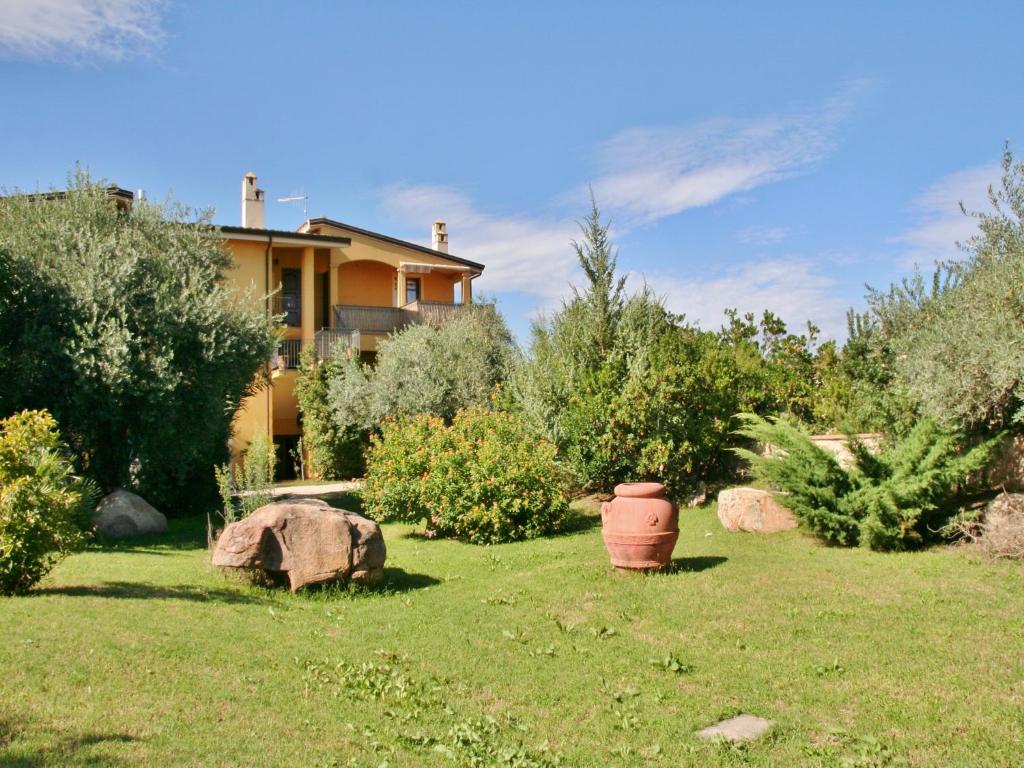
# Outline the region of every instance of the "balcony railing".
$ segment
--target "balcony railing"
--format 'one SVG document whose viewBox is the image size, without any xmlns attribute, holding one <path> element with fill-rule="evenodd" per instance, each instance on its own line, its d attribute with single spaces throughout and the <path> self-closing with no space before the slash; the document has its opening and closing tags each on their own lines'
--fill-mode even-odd
<svg viewBox="0 0 1024 768">
<path fill-rule="evenodd" d="M 437 325 L 454 316 L 463 309 L 463 305 L 431 301 L 416 301 L 401 307 L 369 307 L 350 305 L 337 305 L 333 306 L 334 316 L 334 329 L 341 331 L 360 331 L 368 333 L 386 334 L 394 332 L 412 324 L 423 323 Z"/>
<path fill-rule="evenodd" d="M 284 339 L 280 341 L 275 355 L 271 362 L 271 367 L 279 370 L 299 368 L 302 354 L 304 350 L 310 347 L 315 348 L 317 359 L 322 360 L 327 358 L 341 349 L 352 349 L 358 351 L 360 347 L 360 336 L 358 331 L 342 331 L 334 329 L 322 329 L 317 331 L 312 339 Z"/>
<path fill-rule="evenodd" d="M 410 325 L 420 323 L 435 325 L 442 323 L 462 311 L 463 306 L 444 302 L 416 301 L 402 307 L 381 307 L 346 305 L 333 306 L 334 327 L 321 329 L 310 339 L 282 339 L 271 362 L 271 368 L 279 370 L 299 368 L 302 353 L 307 347 L 314 346 L 318 360 L 324 360 L 340 348 L 361 351 L 361 334 L 387 335 Z"/>
<path fill-rule="evenodd" d="M 404 308 L 392 307 L 378 307 L 343 305 L 334 305 L 334 328 L 342 331 L 357 330 L 370 333 L 390 333 L 407 324 L 406 315 Z"/>
</svg>

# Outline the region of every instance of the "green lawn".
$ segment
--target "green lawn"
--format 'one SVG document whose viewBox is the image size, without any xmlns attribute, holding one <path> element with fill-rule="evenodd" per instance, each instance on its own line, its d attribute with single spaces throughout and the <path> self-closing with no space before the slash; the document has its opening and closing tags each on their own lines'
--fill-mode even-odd
<svg viewBox="0 0 1024 768">
<path fill-rule="evenodd" d="M 684 511 L 672 573 L 624 578 L 610 569 L 594 516 L 582 520 L 575 533 L 546 540 L 486 548 L 418 538 L 408 526 L 387 525 L 388 583 L 382 590 L 354 594 L 338 589 L 297 596 L 243 587 L 209 568 L 203 522 L 179 521 L 163 539 L 91 550 L 64 561 L 32 596 L 0 600 L 0 766 L 378 766 L 531 765 L 614 766 L 817 765 L 1020 766 L 1024 750 L 1024 571 L 1019 564 L 988 564 L 951 548 L 897 555 L 824 548 L 800 533 L 755 536 L 722 532 L 712 507 Z M 741 711 L 775 720 L 774 731 L 752 746 L 737 748 L 699 742 L 692 731 Z"/>
</svg>

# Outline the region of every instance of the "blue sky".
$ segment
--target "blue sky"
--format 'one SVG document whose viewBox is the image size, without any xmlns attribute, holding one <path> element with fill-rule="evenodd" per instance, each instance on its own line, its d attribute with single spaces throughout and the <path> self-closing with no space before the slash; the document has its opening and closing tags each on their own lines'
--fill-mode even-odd
<svg viewBox="0 0 1024 768">
<path fill-rule="evenodd" d="M 556 306 L 578 275 L 569 243 L 591 185 L 613 225 L 623 270 L 651 285 L 672 308 L 707 327 L 720 326 L 723 308 L 773 309 L 795 326 L 813 318 L 830 335 L 844 335 L 846 307 L 863 305 L 864 283 L 885 286 L 912 267 L 955 255 L 954 240 L 970 236 L 971 222 L 959 213 L 958 201 L 981 208 L 1005 139 L 1022 153 L 1021 3 L 993 3 L 976 12 L 963 3 L 538 3 L 146 2 L 139 0 L 0 0 L 0 88 L 6 113 L 0 125 L 0 186 L 30 190 L 62 185 L 75 162 L 122 186 L 216 210 L 217 223 L 238 224 L 240 177 L 252 169 L 271 199 L 305 191 L 312 216 L 324 215 L 426 244 L 433 219 L 447 220 L 452 252 L 488 264 L 476 289 L 494 297 L 521 337 L 536 313 Z M 268 226 L 292 229 L 302 221 L 301 205 L 268 203 Z"/>
</svg>

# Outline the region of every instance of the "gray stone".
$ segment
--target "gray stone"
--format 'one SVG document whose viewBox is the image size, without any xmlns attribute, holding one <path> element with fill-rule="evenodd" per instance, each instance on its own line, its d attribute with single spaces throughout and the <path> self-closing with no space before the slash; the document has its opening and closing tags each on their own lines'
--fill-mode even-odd
<svg viewBox="0 0 1024 768">
<path fill-rule="evenodd" d="M 733 742 L 754 740 L 762 735 L 773 725 L 772 721 L 749 714 L 742 714 L 723 721 L 715 725 L 707 727 L 697 732 L 698 737 L 706 740 L 721 737 Z"/>
<path fill-rule="evenodd" d="M 273 502 L 261 507 L 244 519 L 227 526 L 218 538 L 212 560 L 214 566 L 263 570 L 271 575 L 286 574 L 292 592 L 304 586 L 342 580 L 371 583 L 382 579 L 386 550 L 382 534 L 376 523 L 355 513 L 336 509 L 319 499 L 296 499 Z"/>
<path fill-rule="evenodd" d="M 110 538 L 124 538 L 153 533 L 162 533 L 167 531 L 167 521 L 165 516 L 153 507 L 141 497 L 125 489 L 119 488 L 102 499 L 96 509 L 94 518 L 97 530 L 102 536 Z"/>
</svg>

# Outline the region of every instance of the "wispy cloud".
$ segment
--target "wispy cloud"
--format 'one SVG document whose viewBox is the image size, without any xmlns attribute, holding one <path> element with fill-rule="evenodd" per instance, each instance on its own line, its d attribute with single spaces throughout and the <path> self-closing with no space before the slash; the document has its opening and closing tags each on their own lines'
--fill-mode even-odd
<svg viewBox="0 0 1024 768">
<path fill-rule="evenodd" d="M 450 188 L 425 185 L 393 185 L 384 190 L 383 199 L 386 209 L 395 219 L 424 233 L 429 232 L 429 223 L 440 218 L 450 223 L 451 252 L 487 265 L 480 287 L 486 291 L 517 291 L 550 299 L 563 295 L 574 271 L 575 261 L 568 242 L 579 233 L 572 221 L 526 215 L 489 215 L 478 210 L 467 196 Z"/>
<path fill-rule="evenodd" d="M 871 85 L 865 81 L 855 81 L 817 108 L 750 119 L 713 119 L 693 125 L 628 128 L 600 145 L 597 152 L 600 174 L 592 185 L 598 198 L 627 225 L 643 224 L 693 208 L 710 205 L 731 196 L 805 172 L 835 147 L 837 129 Z"/>
<path fill-rule="evenodd" d="M 917 264 L 927 268 L 936 262 L 955 259 L 963 256 L 956 244 L 965 242 L 977 232 L 977 221 L 961 212 L 961 203 L 970 211 L 986 210 L 988 206 L 988 186 L 998 181 L 1001 172 L 997 163 L 958 171 L 943 177 L 914 199 L 912 206 L 916 220 L 912 228 L 892 239 L 908 248 L 902 260 L 908 266 Z"/>
<path fill-rule="evenodd" d="M 119 60 L 149 52 L 162 41 L 161 18 L 162 2 L 151 0 L 0 0 L 0 57 L 41 60 L 80 61 L 95 59 Z"/>
<path fill-rule="evenodd" d="M 753 312 L 759 317 L 764 309 L 770 310 L 784 319 L 793 332 L 804 331 L 806 321 L 811 320 L 821 328 L 825 337 L 838 338 L 844 336 L 847 302 L 834 295 L 835 280 L 817 271 L 812 261 L 794 257 L 766 261 L 746 262 L 718 275 L 697 276 L 685 279 L 663 274 L 642 276 L 637 274 L 630 274 L 630 284 L 637 288 L 645 279 L 657 295 L 662 296 L 668 308 L 707 329 L 719 328 L 724 322 L 724 309 L 735 308 L 742 312 Z"/>
<path fill-rule="evenodd" d="M 736 238 L 739 242 L 749 245 L 774 245 L 783 242 L 787 237 L 789 233 L 786 228 L 779 227 L 755 226 L 743 229 L 737 233 Z"/>
<path fill-rule="evenodd" d="M 635 227 L 696 207 L 705 206 L 805 171 L 834 148 L 838 128 L 869 84 L 858 82 L 845 86 L 838 95 L 816 108 L 748 120 L 718 119 L 694 125 L 625 129 L 595 149 L 596 178 L 592 186 L 602 209 L 614 219 L 616 237 L 621 237 Z M 567 294 L 569 283 L 578 278 L 576 259 L 568 242 L 580 234 L 575 222 L 560 212 L 565 202 L 584 203 L 587 194 L 585 185 L 559 196 L 546 213 L 527 212 L 509 215 L 483 212 L 470 198 L 458 190 L 446 186 L 401 184 L 384 188 L 381 198 L 385 209 L 400 226 L 426 234 L 433 219 L 448 220 L 452 252 L 488 265 L 480 287 L 489 292 L 516 291 L 538 296 L 547 307 Z M 756 280 L 745 284 L 766 286 L 763 291 L 751 293 L 751 310 L 755 299 L 763 301 L 759 309 L 779 305 L 775 298 L 767 304 L 773 285 L 762 264 Z M 778 243 L 787 235 L 781 228 L 762 228 L 746 232 L 751 241 Z M 722 299 L 705 316 L 720 320 L 722 307 L 734 305 L 724 299 L 729 280 L 744 281 L 743 274 L 713 281 L 711 287 L 722 286 Z M 788 285 L 807 298 L 807 288 L 796 280 Z M 687 282 L 679 284 L 699 294 L 699 286 Z"/>
</svg>

